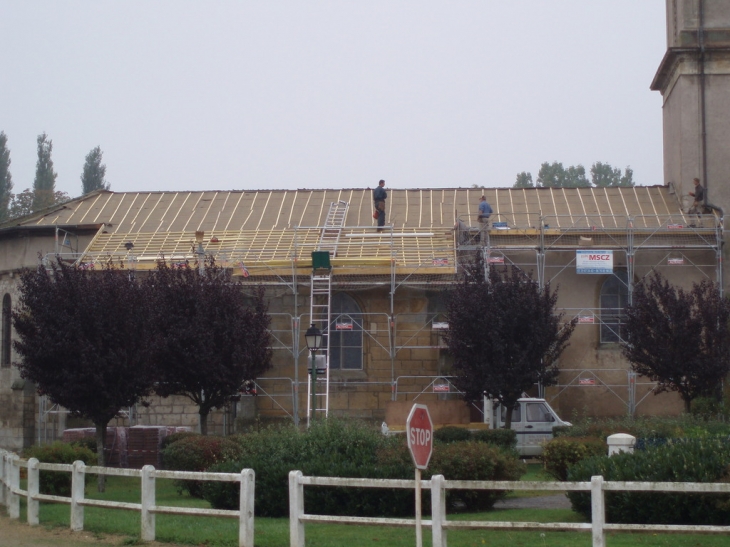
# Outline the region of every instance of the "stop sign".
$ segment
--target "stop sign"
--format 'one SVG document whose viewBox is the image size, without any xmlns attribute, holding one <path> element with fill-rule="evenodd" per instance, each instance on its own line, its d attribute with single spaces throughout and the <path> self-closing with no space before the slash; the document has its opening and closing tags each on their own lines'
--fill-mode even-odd
<svg viewBox="0 0 730 547">
<path fill-rule="evenodd" d="M 427 406 L 419 404 L 414 404 L 407 419 L 406 426 L 406 431 L 409 449 L 415 464 L 418 469 L 426 469 L 431 458 L 433 446 L 433 424 Z"/>
</svg>

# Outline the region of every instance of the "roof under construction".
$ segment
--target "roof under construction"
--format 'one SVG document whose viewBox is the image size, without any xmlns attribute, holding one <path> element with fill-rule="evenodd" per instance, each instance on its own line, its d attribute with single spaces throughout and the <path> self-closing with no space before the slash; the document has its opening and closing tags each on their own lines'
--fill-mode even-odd
<svg viewBox="0 0 730 547">
<path fill-rule="evenodd" d="M 386 224 L 392 226 L 380 234 L 374 231 L 372 189 L 313 190 L 282 190 L 118 193 L 101 190 L 5 224 L 2 231 L 46 227 L 95 227 L 97 233 L 79 261 L 92 261 L 133 254 L 138 267 L 152 266 L 161 257 L 171 260 L 194 260 L 197 231 L 206 253 L 245 267 L 253 274 L 258 266 L 269 271 L 311 267 L 311 251 L 326 248 L 332 253 L 332 265 L 344 273 L 357 273 L 363 267 L 388 270 L 432 266 L 442 273 L 444 264 L 451 264 L 460 242 L 456 227 L 475 226 L 480 195 L 485 195 L 494 212 L 489 233 L 492 246 L 536 245 L 540 241 L 568 247 L 578 245 L 581 231 L 605 236 L 605 245 L 621 245 L 628 230 L 643 230 L 670 240 L 679 236 L 698 238 L 698 246 L 706 246 L 707 235 L 693 227 L 670 186 L 619 188 L 499 188 L 387 189 Z M 344 204 L 343 215 L 336 223 L 336 247 L 323 245 L 326 229 L 332 231 L 332 211 L 336 204 Z M 714 241 L 714 222 L 708 235 Z"/>
</svg>

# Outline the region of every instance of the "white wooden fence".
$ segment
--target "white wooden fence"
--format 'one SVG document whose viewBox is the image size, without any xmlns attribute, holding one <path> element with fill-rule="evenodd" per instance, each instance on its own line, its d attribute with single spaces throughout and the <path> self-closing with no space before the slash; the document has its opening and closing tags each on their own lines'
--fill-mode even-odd
<svg viewBox="0 0 730 547">
<path fill-rule="evenodd" d="M 690 533 L 710 533 L 730 535 L 730 526 L 687 525 L 612 524 L 605 521 L 605 491 L 623 491 L 703 493 L 721 493 L 730 494 L 730 484 L 720 483 L 607 482 L 600 476 L 595 476 L 588 482 L 448 481 L 441 475 L 437 475 L 428 480 L 421 481 L 421 488 L 431 490 L 431 520 L 422 520 L 422 525 L 432 527 L 432 546 L 437 547 L 447 547 L 447 530 L 464 529 L 494 529 L 592 532 L 592 547 L 606 547 L 605 533 L 611 531 L 631 532 Z M 482 521 L 448 521 L 446 515 L 445 492 L 450 489 L 497 490 L 582 491 L 591 493 L 592 518 L 590 523 L 490 522 Z M 334 523 L 415 527 L 415 519 L 318 515 L 305 514 L 304 509 L 304 486 L 328 486 L 368 488 L 401 488 L 414 489 L 414 480 L 363 479 L 305 476 L 299 471 L 291 471 L 289 475 L 290 519 L 290 547 L 305 547 L 305 523 Z"/>
<path fill-rule="evenodd" d="M 144 541 L 155 540 L 155 514 L 167 514 L 220 516 L 239 519 L 239 547 L 254 547 L 254 498 L 255 476 L 253 469 L 245 469 L 239 474 L 169 471 L 157 470 L 151 465 L 139 470 L 87 466 L 78 461 L 73 464 L 57 464 L 39 463 L 37 459 L 21 460 L 15 454 L 0 450 L 0 505 L 5 505 L 11 518 L 20 518 L 20 497 L 27 498 L 27 522 L 33 526 L 39 524 L 39 501 L 65 503 L 71 506 L 70 526 L 75 531 L 83 530 L 85 506 L 94 506 L 137 511 L 141 512 L 141 536 Z M 605 491 L 666 492 L 693 494 L 704 493 L 730 494 L 730 483 L 673 483 L 604 481 L 602 476 L 593 476 L 590 482 L 450 481 L 437 474 L 429 480 L 420 481 L 422 488 L 431 490 L 432 510 L 431 520 L 422 520 L 422 525 L 431 527 L 433 547 L 446 547 L 447 530 L 464 529 L 493 529 L 591 532 L 593 547 L 606 547 L 605 532 L 713 533 L 730 535 L 730 526 L 686 525 L 612 524 L 605 521 Z M 590 523 L 564 523 L 447 521 L 445 498 L 448 489 L 495 490 L 582 491 L 591 493 L 592 518 Z M 304 510 L 304 486 L 322 486 L 415 489 L 414 480 L 340 478 L 304 476 L 300 471 L 291 471 L 289 475 L 290 517 L 290 547 L 305 547 L 305 523 L 335 523 L 415 527 L 416 519 L 317 515 L 306 514 Z M 155 501 L 155 478 L 210 481 L 240 482 L 240 505 L 238 510 L 223 510 L 158 506 Z M 141 504 L 89 499 L 84 497 L 85 473 L 137 477 L 141 480 Z M 39 494 L 39 470 L 70 472 L 72 477 L 71 497 Z M 27 491 L 20 489 L 20 468 L 28 469 Z"/>
<path fill-rule="evenodd" d="M 36 459 L 22 460 L 16 455 L 0 449 L 0 504 L 6 505 L 10 518 L 20 518 L 20 497 L 27 498 L 27 522 L 32 525 L 39 525 L 39 501 L 70 504 L 70 528 L 76 532 L 84 529 L 84 507 L 91 506 L 137 511 L 141 513 L 141 539 L 152 542 L 155 538 L 155 514 L 194 515 L 239 518 L 239 547 L 254 547 L 254 503 L 255 475 L 252 469 L 243 469 L 239 474 L 173 471 L 156 470 L 152 465 L 144 466 L 141 470 L 86 466 L 81 460 L 70 464 L 59 464 L 41 463 Z M 156 478 L 167 479 L 229 482 L 240 482 L 240 504 L 238 510 L 223 510 L 199 508 L 188 508 L 156 505 Z M 84 497 L 85 477 L 86 473 L 100 475 L 137 477 L 141 479 L 141 503 L 134 503 L 89 499 Z M 70 472 L 72 481 L 70 497 L 43 494 L 39 494 L 39 474 L 40 470 Z M 28 473 L 27 490 L 20 489 L 20 468 L 26 468 Z"/>
</svg>

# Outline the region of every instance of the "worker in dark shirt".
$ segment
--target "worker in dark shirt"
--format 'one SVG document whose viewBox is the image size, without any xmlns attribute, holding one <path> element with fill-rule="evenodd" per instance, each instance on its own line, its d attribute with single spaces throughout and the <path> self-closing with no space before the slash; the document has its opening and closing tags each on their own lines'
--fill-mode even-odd
<svg viewBox="0 0 730 547">
<path fill-rule="evenodd" d="M 374 189 L 373 194 L 374 208 L 378 215 L 377 218 L 378 232 L 382 232 L 385 221 L 385 201 L 387 198 L 387 193 L 384 187 L 385 185 L 385 180 L 380 180 L 377 187 Z"/>
</svg>

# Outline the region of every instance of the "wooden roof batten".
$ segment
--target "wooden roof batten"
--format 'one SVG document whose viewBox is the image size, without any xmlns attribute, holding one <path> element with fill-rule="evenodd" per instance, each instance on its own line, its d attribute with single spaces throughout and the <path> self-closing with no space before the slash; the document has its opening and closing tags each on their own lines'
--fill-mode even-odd
<svg viewBox="0 0 730 547">
<path fill-rule="evenodd" d="M 680 243 L 715 248 L 721 235 L 716 230 L 723 220 L 709 214 L 702 226 L 689 228 L 692 221 L 682 209 L 677 196 L 668 186 L 622 188 L 523 189 L 490 188 L 388 189 L 387 218 L 392 226 L 380 234 L 375 232 L 371 189 L 168 192 L 93 193 L 65 203 L 63 207 L 7 222 L 0 227 L 0 231 L 72 225 L 92 221 L 105 226 L 82 251 L 80 262 L 134 257 L 139 267 L 150 267 L 161 258 L 194 260 L 194 231 L 204 231 L 204 250 L 226 264 L 243 264 L 250 272 L 275 268 L 305 270 L 312 251 L 333 240 L 325 237 L 329 204 L 342 201 L 350 204 L 337 235 L 333 267 L 359 272 L 366 267 L 372 275 L 406 274 L 431 268 L 440 272 L 453 268 L 461 246 L 458 227 L 462 224 L 468 229 L 478 229 L 476 214 L 479 197 L 484 194 L 494 210 L 488 244 L 498 247 L 534 248 L 538 245 L 571 248 L 578 235 L 592 233 L 598 241 L 623 246 L 629 232 L 642 235 L 637 242 L 643 245 Z"/>
</svg>

